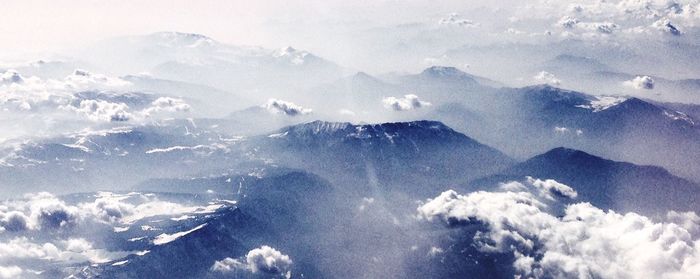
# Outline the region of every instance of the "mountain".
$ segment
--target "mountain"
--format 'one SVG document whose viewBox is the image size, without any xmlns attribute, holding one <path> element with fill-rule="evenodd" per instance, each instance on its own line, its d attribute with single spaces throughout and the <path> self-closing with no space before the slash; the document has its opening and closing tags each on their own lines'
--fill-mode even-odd
<svg viewBox="0 0 700 279">
<path fill-rule="evenodd" d="M 496 185 L 496 181 L 519 180 L 526 176 L 530 176 L 542 179 L 552 179 L 570 186 L 578 193 L 578 197 L 571 202 L 587 201 L 600 208 L 612 209 L 621 212 L 634 212 L 650 216 L 663 216 L 668 210 L 683 211 L 698 211 L 700 207 L 700 185 L 673 175 L 664 169 L 656 166 L 644 166 L 604 159 L 581 151 L 565 148 L 555 148 L 543 154 L 538 155 L 505 170 L 494 176 L 477 181 L 474 185 Z"/>
<path fill-rule="evenodd" d="M 75 55 L 111 72 L 116 75 L 125 75 L 146 72 L 158 78 L 204 85 L 239 94 L 254 92 L 264 92 L 267 96 L 252 101 L 258 102 L 277 94 L 286 94 L 290 91 L 311 87 L 340 78 L 344 69 L 334 63 L 303 50 L 299 50 L 289 47 L 279 50 L 271 50 L 258 47 L 236 46 L 223 43 L 203 35 L 173 32 L 160 32 L 147 35 L 115 38 L 103 41 L 83 50 Z"/>
<path fill-rule="evenodd" d="M 420 74 L 402 76 L 397 79 L 402 84 L 406 92 L 413 92 L 431 102 L 438 103 L 451 102 L 468 99 L 473 96 L 469 93 L 489 91 L 496 87 L 500 87 L 497 82 L 484 78 L 475 76 L 464 72 L 454 67 L 433 66 L 423 70 Z"/>
<path fill-rule="evenodd" d="M 217 278 L 225 275 L 210 270 L 214 262 L 228 258 L 245 258 L 247 252 L 263 245 L 274 247 L 293 259 L 292 275 L 296 278 L 302 275 L 316 277 L 322 274 L 331 274 L 336 267 L 329 265 L 327 261 L 339 260 L 342 255 L 333 251 L 334 245 L 317 245 L 321 240 L 331 244 L 331 239 L 342 239 L 343 233 L 330 233 L 331 228 L 346 218 L 346 209 L 335 202 L 333 187 L 326 181 L 312 174 L 301 171 L 290 171 L 257 180 L 237 195 L 235 205 L 229 205 L 205 216 L 178 222 L 179 230 L 190 232 L 169 242 L 160 245 L 146 242 L 147 246 L 139 248 L 150 251 L 144 255 L 132 255 L 120 260 L 104 264 L 87 266 L 79 271 L 85 273 L 117 278 L 138 276 L 145 274 L 152 278 L 193 277 Z M 257 275 L 244 272 L 238 276 L 258 278 Z M 173 267 L 162 266 L 163 262 L 170 262 Z M 126 263 L 117 265 L 112 264 L 126 259 Z M 193 227 L 197 227 L 195 231 L 188 231 Z M 319 257 L 320 254 L 331 258 Z M 271 275 L 262 273 L 262 277 Z"/>
<path fill-rule="evenodd" d="M 328 115 L 337 115 L 333 119 L 382 122 L 402 122 L 422 119 L 426 119 L 425 114 L 434 106 L 475 99 L 481 94 L 494 91 L 503 85 L 491 80 L 466 73 L 454 67 L 432 66 L 416 74 L 402 74 L 386 75 L 379 77 L 362 72 L 309 89 L 300 97 L 313 104 Z M 403 109 L 396 109 L 387 104 L 387 100 L 402 100 L 407 103 L 408 95 L 412 95 L 425 105 L 408 107 Z"/>
<path fill-rule="evenodd" d="M 607 158 L 641 164 L 661 166 L 680 176 L 700 181 L 696 171 L 700 157 L 687 151 L 700 147 L 700 129 L 696 120 L 681 111 L 637 98 L 629 97 L 595 96 L 545 85 L 520 88 L 504 88 L 495 92 L 479 94 L 475 98 L 452 104 L 448 107 L 439 106 L 426 117 L 446 122 L 452 127 L 470 134 L 480 141 L 495 147 L 516 158 L 526 158 L 556 147 L 565 146 L 601 155 Z"/>
<path fill-rule="evenodd" d="M 123 190 L 144 179 L 163 176 L 168 177 L 201 172 L 210 169 L 220 169 L 223 164 L 235 165 L 236 157 L 229 154 L 239 138 L 232 138 L 203 129 L 198 129 L 193 121 L 171 121 L 153 125 L 135 126 L 120 126 L 93 131 L 88 131 L 49 138 L 28 140 L 11 144 L 3 148 L 0 154 L 0 175 L 3 194 L 14 195 L 48 188 L 54 193 L 65 193 L 79 191 L 110 190 Z"/>
<path fill-rule="evenodd" d="M 311 88 L 305 92 L 303 98 L 319 109 L 329 114 L 338 114 L 339 111 L 344 109 L 354 112 L 361 112 L 366 111 L 374 113 L 371 118 L 379 117 L 387 111 L 383 107 L 382 101 L 385 97 L 394 96 L 402 96 L 407 93 L 397 84 L 388 82 L 363 72 L 357 72 L 359 73 Z"/>
<path fill-rule="evenodd" d="M 311 170 L 339 185 L 353 185 L 352 194 L 364 193 L 401 191 L 409 196 L 435 193 L 459 181 L 492 172 L 509 165 L 513 162 L 510 158 L 496 150 L 455 131 L 439 122 L 433 121 L 421 121 L 357 125 L 346 123 L 316 121 L 308 123 L 291 126 L 264 137 L 249 140 L 260 147 L 258 156 L 264 158 L 273 158 L 276 162 L 293 167 Z"/>
<path fill-rule="evenodd" d="M 204 85 L 172 80 L 162 79 L 147 75 L 126 75 L 121 78 L 132 83 L 133 90 L 144 92 L 149 92 L 183 98 L 186 98 L 193 107 L 193 111 L 198 114 L 210 117 L 217 117 L 225 115 L 233 111 L 244 108 L 254 103 L 241 95 Z"/>
</svg>

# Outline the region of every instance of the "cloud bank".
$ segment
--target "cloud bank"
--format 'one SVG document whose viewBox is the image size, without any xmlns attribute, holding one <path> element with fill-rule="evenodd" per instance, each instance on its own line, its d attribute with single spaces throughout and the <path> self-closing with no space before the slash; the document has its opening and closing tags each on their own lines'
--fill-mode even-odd
<svg viewBox="0 0 700 279">
<path fill-rule="evenodd" d="M 700 274 L 700 236 L 698 232 L 700 218 L 694 213 L 669 212 L 665 221 L 656 222 L 647 217 L 632 213 L 622 214 L 597 208 L 588 203 L 576 203 L 565 206 L 562 212 L 555 212 L 554 201 L 517 182 L 512 182 L 501 185 L 502 192 L 489 192 L 481 191 L 463 195 L 450 190 L 418 207 L 418 215 L 421 219 L 444 224 L 453 230 L 477 226 L 478 231 L 471 240 L 481 252 L 511 254 L 516 258 L 512 264 L 518 276 L 537 278 L 697 278 Z M 528 177 L 528 182 L 542 190 L 570 197 L 576 193 L 569 187 L 551 180 L 539 180 Z"/>
</svg>

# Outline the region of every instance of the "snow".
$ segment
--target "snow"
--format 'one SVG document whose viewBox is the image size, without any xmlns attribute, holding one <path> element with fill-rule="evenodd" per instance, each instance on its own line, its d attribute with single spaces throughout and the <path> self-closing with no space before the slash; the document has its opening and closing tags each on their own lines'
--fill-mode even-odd
<svg viewBox="0 0 700 279">
<path fill-rule="evenodd" d="M 599 96 L 595 100 L 591 101 L 589 105 L 578 105 L 577 107 L 594 110 L 592 112 L 599 112 L 607 109 L 617 105 L 628 99 L 624 97 L 612 96 Z"/>
<path fill-rule="evenodd" d="M 118 266 L 123 265 L 129 262 L 127 261 L 129 260 L 124 260 L 122 261 L 115 262 L 111 265 L 114 266 Z"/>
<path fill-rule="evenodd" d="M 163 234 L 157 236 L 153 241 L 154 245 L 162 245 L 173 241 L 181 237 L 203 228 L 203 227 L 208 224 L 205 223 L 187 231 L 179 232 L 172 234 L 167 234 L 163 233 Z"/>
</svg>

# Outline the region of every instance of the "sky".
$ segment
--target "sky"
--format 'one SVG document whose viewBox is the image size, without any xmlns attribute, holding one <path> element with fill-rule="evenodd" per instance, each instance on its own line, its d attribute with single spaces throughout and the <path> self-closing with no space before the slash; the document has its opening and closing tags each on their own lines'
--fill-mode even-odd
<svg viewBox="0 0 700 279">
<path fill-rule="evenodd" d="M 443 1 L 438 4 L 427 5 L 416 1 L 298 1 L 231 1 L 209 0 L 197 1 L 169 0 L 143 1 L 87 0 L 67 1 L 63 0 L 51 1 L 28 0 L 24 1 L 4 1 L 0 15 L 4 23 L 0 27 L 0 50 L 7 53 L 56 51 L 61 49 L 78 47 L 98 40 L 116 36 L 143 34 L 160 31 L 175 31 L 205 34 L 223 42 L 247 45 L 260 45 L 276 48 L 296 43 L 301 44 L 308 39 L 324 33 L 340 31 L 345 28 L 368 28 L 390 23 L 408 22 L 426 13 L 424 9 L 452 11 L 456 1 Z M 470 6 L 469 1 L 461 1 L 462 6 Z M 287 30 L 296 29 L 292 37 Z"/>
</svg>

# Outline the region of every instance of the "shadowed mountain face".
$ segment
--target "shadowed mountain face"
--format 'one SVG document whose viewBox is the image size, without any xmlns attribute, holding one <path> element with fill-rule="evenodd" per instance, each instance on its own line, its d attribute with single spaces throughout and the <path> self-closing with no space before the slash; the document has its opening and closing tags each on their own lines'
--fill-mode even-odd
<svg viewBox="0 0 700 279">
<path fill-rule="evenodd" d="M 571 202 L 587 201 L 600 208 L 607 208 L 622 212 L 635 212 L 655 216 L 663 216 L 668 210 L 685 211 L 700 211 L 700 185 L 691 182 L 673 175 L 663 168 L 652 166 L 642 166 L 624 162 L 617 162 L 597 157 L 581 151 L 564 148 L 557 148 L 515 165 L 493 176 L 473 182 L 473 186 L 495 185 L 498 181 L 518 180 L 526 176 L 550 178 L 573 187 L 578 193 L 577 199 Z"/>
<path fill-rule="evenodd" d="M 215 213 L 205 217 L 180 222 L 180 229 L 185 231 L 200 224 L 204 226 L 164 245 L 153 245 L 146 247 L 150 252 L 144 255 L 134 255 L 127 257 L 128 263 L 122 266 L 107 264 L 85 268 L 79 273 L 92 274 L 116 278 L 138 277 L 143 274 L 148 274 L 152 278 L 218 278 L 225 275 L 209 270 L 214 262 L 228 257 L 233 258 L 245 257 L 247 251 L 263 245 L 270 245 L 288 254 L 294 261 L 293 274 L 316 277 L 328 274 L 332 269 L 327 261 L 333 260 L 318 256 L 331 254 L 328 246 L 320 247 L 317 242 L 332 236 L 342 238 L 336 234 L 331 235 L 331 228 L 346 218 L 345 210 L 335 202 L 334 190 L 330 184 L 317 176 L 301 171 L 290 171 L 263 178 L 253 183 L 236 196 L 236 205 L 220 209 Z M 239 276 L 246 278 L 259 278 L 273 275 L 240 272 Z M 163 262 L 170 262 L 169 266 L 162 265 Z M 327 273 L 320 273 L 322 269 Z"/>
</svg>

